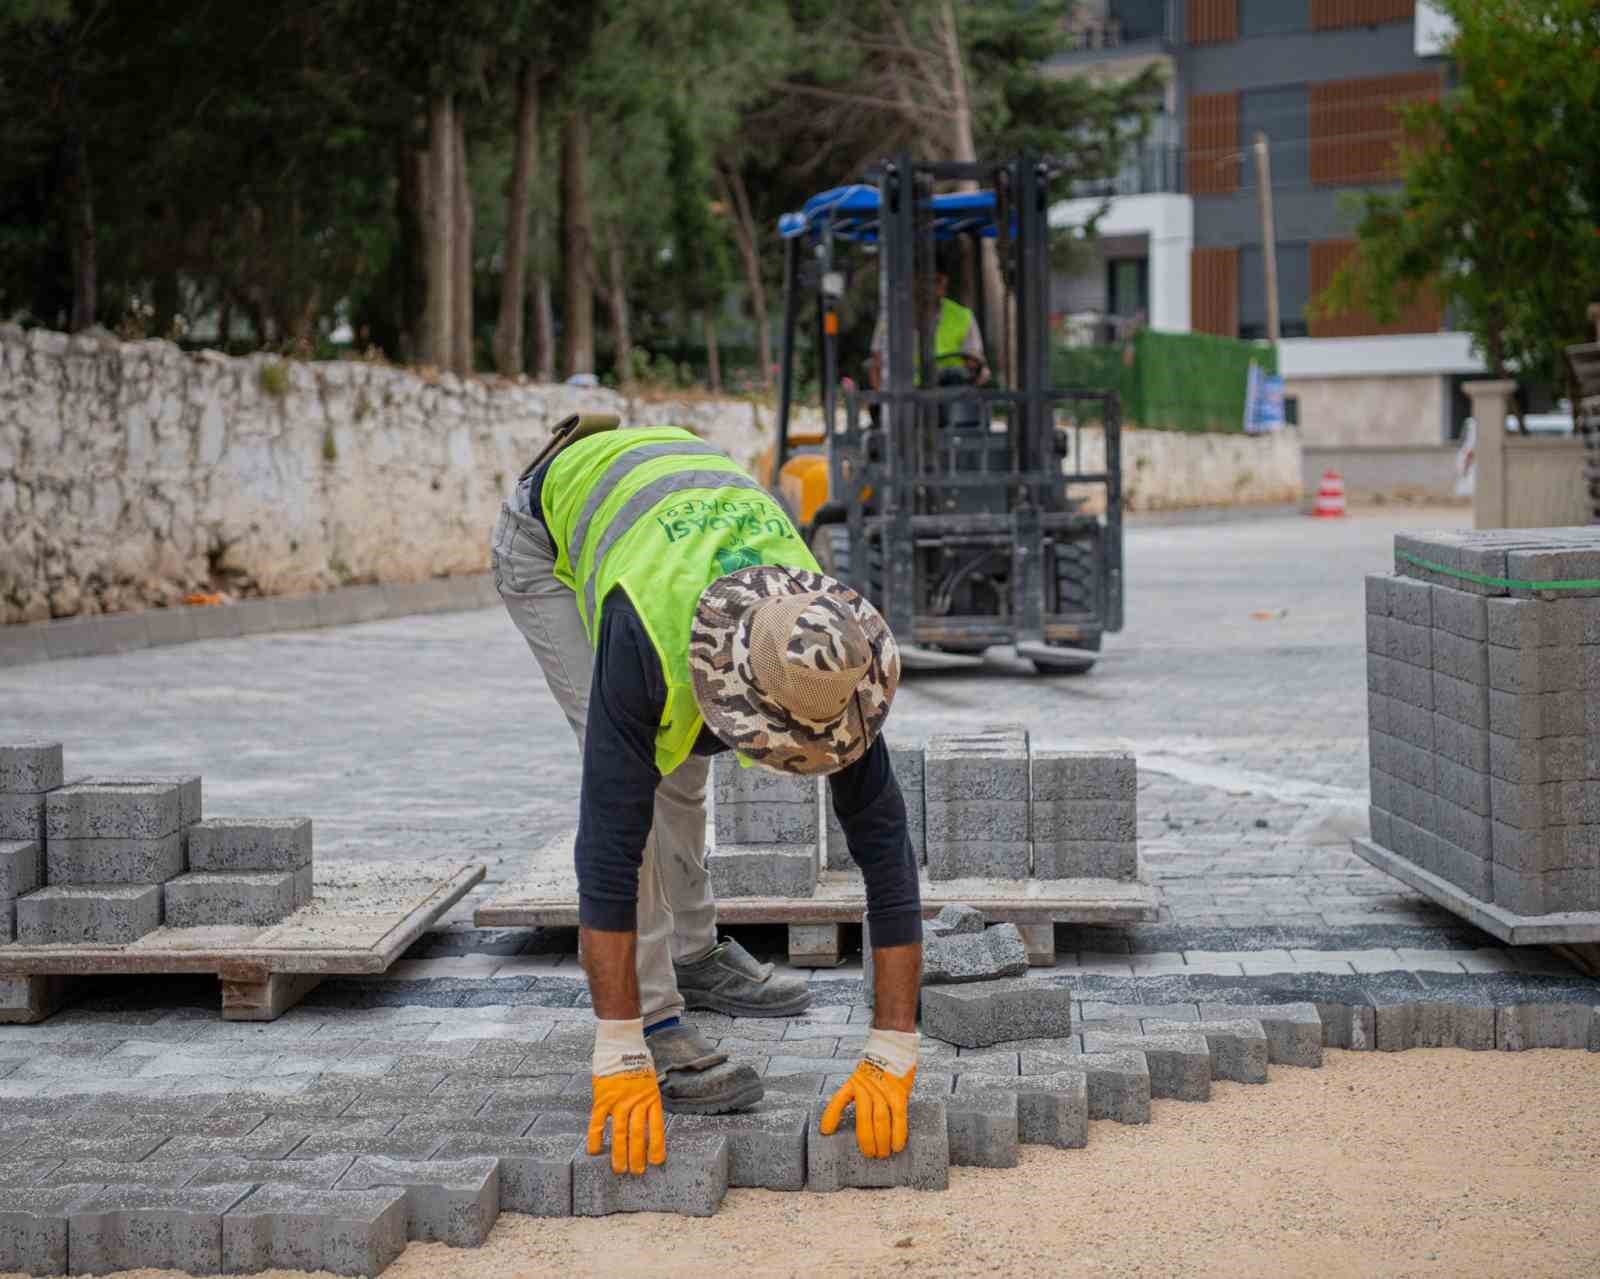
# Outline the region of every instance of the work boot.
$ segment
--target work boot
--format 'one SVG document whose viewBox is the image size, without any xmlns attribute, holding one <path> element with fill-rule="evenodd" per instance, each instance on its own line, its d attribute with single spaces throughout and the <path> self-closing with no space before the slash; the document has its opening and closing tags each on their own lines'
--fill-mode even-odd
<svg viewBox="0 0 1600 1279">
<path fill-rule="evenodd" d="M 805 982 L 798 978 L 773 976 L 773 965 L 759 963 L 734 939 L 723 937 L 706 956 L 691 962 L 674 964 L 678 989 L 688 1008 L 711 1010 L 738 1017 L 779 1017 L 800 1014 L 810 1005 L 811 994 Z"/>
<path fill-rule="evenodd" d="M 761 1100 L 765 1090 L 754 1068 L 747 1064 L 729 1062 L 727 1054 L 714 1049 L 694 1026 L 682 1024 L 648 1034 L 646 1044 L 654 1058 L 664 1111 L 675 1113 L 720 1114 L 751 1107 Z"/>
</svg>

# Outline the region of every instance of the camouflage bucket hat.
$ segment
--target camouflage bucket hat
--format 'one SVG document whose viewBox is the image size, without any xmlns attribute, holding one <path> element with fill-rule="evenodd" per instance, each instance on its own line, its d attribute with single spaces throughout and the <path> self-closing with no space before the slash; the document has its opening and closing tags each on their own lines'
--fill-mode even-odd
<svg viewBox="0 0 1600 1279">
<path fill-rule="evenodd" d="M 898 650 L 884 619 L 863 596 L 836 580 L 814 571 L 762 565 L 738 569 L 714 580 L 701 595 L 690 632 L 689 663 L 697 703 L 708 726 L 726 744 L 766 767 L 798 775 L 836 772 L 863 756 L 883 727 L 901 674 Z"/>
</svg>

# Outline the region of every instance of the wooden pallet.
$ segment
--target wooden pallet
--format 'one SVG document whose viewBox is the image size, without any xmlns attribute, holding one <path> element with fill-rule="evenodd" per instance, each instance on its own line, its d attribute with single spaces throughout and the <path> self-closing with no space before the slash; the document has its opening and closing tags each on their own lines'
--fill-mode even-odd
<svg viewBox="0 0 1600 1279">
<path fill-rule="evenodd" d="M 1143 880 L 1128 882 L 1104 879 L 1034 880 L 980 879 L 933 881 L 924 877 L 921 888 L 924 913 L 931 916 L 946 904 L 965 903 L 980 910 L 993 921 L 1017 923 L 1028 945 L 1031 964 L 1054 965 L 1054 923 L 1115 924 L 1150 922 L 1157 918 L 1158 902 L 1155 890 Z M 720 898 L 717 903 L 718 921 L 727 924 L 787 924 L 790 962 L 800 967 L 833 967 L 844 961 L 840 932 L 845 925 L 860 924 L 866 905 L 864 884 L 858 871 L 822 871 L 814 895 L 808 898 Z M 529 881 L 477 909 L 474 918 L 478 927 L 577 926 L 578 918 L 576 883 L 572 863 L 572 835 L 569 831 L 531 854 Z"/>
<path fill-rule="evenodd" d="M 1509 945 L 1539 945 L 1549 947 L 1588 974 L 1600 976 L 1600 911 L 1564 912 L 1532 916 L 1518 914 L 1481 899 L 1368 839 L 1356 838 L 1351 843 L 1357 855 L 1448 910 Z"/>
<path fill-rule="evenodd" d="M 300 1000 L 326 976 L 382 973 L 430 926 L 485 876 L 483 866 L 452 863 L 335 862 L 317 864 L 314 901 L 282 922 L 266 927 L 161 928 L 127 945 L 0 945 L 0 1023 L 32 1023 L 48 1017 L 70 999 L 81 979 L 101 975 L 215 973 L 220 981 L 222 1016 L 228 1020 L 272 1021 Z"/>
</svg>

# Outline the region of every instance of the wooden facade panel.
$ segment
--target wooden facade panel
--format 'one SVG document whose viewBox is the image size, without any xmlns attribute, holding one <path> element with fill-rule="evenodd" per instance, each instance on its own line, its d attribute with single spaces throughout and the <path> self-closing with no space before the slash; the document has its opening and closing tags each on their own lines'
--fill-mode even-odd
<svg viewBox="0 0 1600 1279">
<path fill-rule="evenodd" d="M 1392 180 L 1396 174 L 1397 148 L 1402 138 L 1401 120 L 1396 108 L 1437 97 L 1443 89 L 1442 74 L 1436 70 L 1329 82 L 1309 85 L 1309 166 L 1311 183 L 1322 185 L 1365 184 Z"/>
<path fill-rule="evenodd" d="M 1192 194 L 1228 194 L 1237 190 L 1240 182 L 1239 98 L 1237 93 L 1193 94 L 1188 98 L 1185 162 L 1188 192 Z"/>
<path fill-rule="evenodd" d="M 1196 248 L 1191 251 L 1191 326 L 1193 330 L 1231 338 L 1238 337 L 1239 263 L 1239 250 L 1230 247 Z"/>
<path fill-rule="evenodd" d="M 1368 26 L 1413 20 L 1416 0 L 1312 0 L 1311 17 L 1313 30 L 1322 31 L 1361 26 Z"/>
<path fill-rule="evenodd" d="M 1185 34 L 1188 44 L 1201 44 L 1231 41 L 1238 39 L 1238 0 L 1187 0 Z"/>
<path fill-rule="evenodd" d="M 1435 295 L 1425 294 L 1388 324 L 1380 324 L 1365 311 L 1353 311 L 1325 317 L 1318 315 L 1314 307 L 1308 308 L 1309 334 L 1315 338 L 1371 336 L 1438 332 L 1442 326 L 1442 310 Z M 1309 247 L 1310 294 L 1313 304 L 1357 245 L 1355 240 L 1332 240 L 1312 243 Z"/>
</svg>

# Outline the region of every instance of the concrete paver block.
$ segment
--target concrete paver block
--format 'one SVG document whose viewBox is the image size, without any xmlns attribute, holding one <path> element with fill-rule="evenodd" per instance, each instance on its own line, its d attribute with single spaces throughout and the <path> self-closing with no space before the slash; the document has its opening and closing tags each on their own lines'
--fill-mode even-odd
<svg viewBox="0 0 1600 1279">
<path fill-rule="evenodd" d="M 23 944 L 115 944 L 132 942 L 159 927 L 162 921 L 162 887 L 157 884 L 141 885 L 50 886 L 16 900 L 16 938 Z"/>
<path fill-rule="evenodd" d="M 908 1142 L 904 1150 L 885 1159 L 869 1159 L 861 1154 L 856 1138 L 852 1109 L 847 1111 L 835 1134 L 823 1137 L 818 1128 L 823 1107 L 819 1106 L 811 1113 L 807 1152 L 807 1190 L 819 1192 L 831 1192 L 848 1188 L 888 1188 L 902 1186 L 920 1190 L 942 1190 L 948 1188 L 950 1156 L 945 1102 L 913 1099 L 908 1106 Z"/>
<path fill-rule="evenodd" d="M 91 1274 L 140 1268 L 175 1269 L 197 1274 L 214 1274 L 222 1271 L 222 1217 L 255 1188 L 249 1184 L 227 1184 L 197 1188 L 167 1188 L 138 1185 L 110 1185 L 73 1205 L 69 1217 L 69 1257 L 73 1272 Z"/>
<path fill-rule="evenodd" d="M 1146 1058 L 1152 1097 L 1199 1102 L 1209 1101 L 1212 1066 L 1209 1044 L 1204 1036 L 1193 1033 L 1174 1033 L 1134 1034 L 1111 1031 L 1084 1031 L 1084 1050 L 1086 1054 L 1122 1051 L 1142 1052 Z"/>
<path fill-rule="evenodd" d="M 1322 1026 L 1315 1005 L 1308 1002 L 1250 1006 L 1201 1003 L 1200 1008 L 1201 1022 L 1244 1019 L 1258 1021 L 1268 1037 L 1268 1058 L 1271 1063 L 1316 1068 L 1322 1065 Z"/>
<path fill-rule="evenodd" d="M 983 1087 L 981 1079 L 963 1092 L 958 1085 L 954 1094 L 945 1100 L 950 1166 L 1009 1168 L 1017 1166 L 1020 1135 L 1018 1093 L 996 1081 L 995 1087 Z"/>
<path fill-rule="evenodd" d="M 1137 878 L 1138 872 L 1137 842 L 1133 840 L 1059 840 L 1035 838 L 1033 848 L 1034 860 L 1033 875 L 1039 879 L 1104 878 L 1127 881 Z"/>
<path fill-rule="evenodd" d="M 63 838 L 109 838 L 120 837 L 159 838 L 182 828 L 182 802 L 178 787 L 172 784 L 75 782 L 49 792 L 46 802 L 46 829 L 48 841 Z"/>
<path fill-rule="evenodd" d="M 1066 1036 L 1072 1032 L 1072 991 L 1065 987 L 1048 986 L 1023 979 L 924 988 L 922 999 L 922 1023 L 925 1034 L 965 1047 L 985 1047 L 1011 1040 Z"/>
<path fill-rule="evenodd" d="M 222 1219 L 222 1270 L 229 1274 L 246 1274 L 268 1269 L 324 1271 L 342 1275 L 377 1275 L 401 1255 L 407 1242 L 407 1191 L 395 1188 L 364 1190 L 333 1190 L 273 1183 L 258 1186 L 246 1199 L 232 1207 Z"/>
<path fill-rule="evenodd" d="M 72 786 L 83 788 L 104 788 L 121 791 L 130 788 L 177 788 L 179 797 L 180 825 L 186 827 L 200 820 L 203 815 L 202 779 L 199 775 L 138 773 L 134 774 L 105 774 L 73 779 Z"/>
<path fill-rule="evenodd" d="M 183 873 L 185 862 L 183 833 L 178 830 L 161 837 L 143 838 L 130 836 L 95 838 L 51 837 L 48 841 L 46 858 L 48 882 L 53 885 L 161 884 Z"/>
<path fill-rule="evenodd" d="M 928 801 L 925 805 L 925 838 L 943 843 L 979 841 L 1026 841 L 1029 837 L 1029 806 L 1027 801 L 1001 800 Z"/>
<path fill-rule="evenodd" d="M 816 885 L 816 854 L 810 845 L 778 844 L 720 844 L 707 855 L 707 869 L 717 898 L 743 896 L 805 898 L 812 896 Z"/>
<path fill-rule="evenodd" d="M 804 1187 L 809 1111 L 806 1107 L 765 1101 L 755 1110 L 719 1116 L 672 1115 L 667 1134 L 669 1157 L 679 1136 L 719 1136 L 727 1139 L 730 1187 L 757 1187 L 775 1190 L 800 1190 Z"/>
<path fill-rule="evenodd" d="M 573 1211 L 575 1216 L 603 1216 L 615 1213 L 665 1212 L 698 1217 L 712 1216 L 724 1198 L 729 1184 L 730 1161 L 727 1140 L 722 1136 L 686 1134 L 674 1141 L 669 1135 L 666 1163 L 648 1167 L 642 1176 L 618 1176 L 613 1173 L 609 1149 L 593 1157 L 580 1147 L 573 1159 Z"/>
<path fill-rule="evenodd" d="M 968 800 L 993 800 L 1028 801 L 1029 795 L 1028 741 L 1026 731 L 1019 726 L 1003 726 L 995 731 L 939 735 L 929 738 L 924 755 L 925 799 L 927 803 Z"/>
<path fill-rule="evenodd" d="M 45 815 L 46 793 L 16 793 L 0 792 L 0 840 L 36 842 L 42 849 L 45 841 Z"/>
<path fill-rule="evenodd" d="M 458 1160 L 473 1157 L 491 1156 L 499 1160 L 500 1210 L 542 1217 L 567 1217 L 572 1215 L 572 1164 L 576 1149 L 572 1134 L 518 1136 L 437 1129 L 448 1134 L 431 1156 L 440 1160 Z M 576 1117 L 586 1123 L 582 1115 Z"/>
<path fill-rule="evenodd" d="M 932 919 L 925 921 L 925 928 L 937 936 L 982 934 L 986 927 L 986 919 L 982 912 L 969 905 L 958 903 L 950 903 L 942 907 Z"/>
<path fill-rule="evenodd" d="M 1115 843 L 1134 842 L 1137 834 L 1137 806 L 1133 801 L 1113 800 L 1036 800 L 1032 807 L 1032 837 L 1036 840 L 1061 840 Z"/>
<path fill-rule="evenodd" d="M 1584 1049 L 1595 1047 L 1596 1012 L 1589 1002 L 1529 1002 L 1518 1005 L 1498 1008 L 1495 1012 L 1495 1046 L 1505 1052 L 1544 1048 Z"/>
<path fill-rule="evenodd" d="M 926 845 L 926 862 L 929 879 L 937 881 L 966 878 L 1024 879 L 1028 877 L 1031 865 L 1031 844 L 1027 841 L 942 841 L 929 834 Z"/>
<path fill-rule="evenodd" d="M 279 922 L 295 911 L 297 902 L 296 871 L 274 872 L 193 872 L 180 875 L 164 884 L 165 917 L 168 927 L 181 928 L 212 926 L 264 926 Z"/>
<path fill-rule="evenodd" d="M 188 829 L 189 870 L 199 872 L 258 872 L 296 870 L 311 863 L 313 858 L 313 826 L 310 817 L 284 818 L 211 818 L 196 823 Z"/>
<path fill-rule="evenodd" d="M 500 1211 L 500 1195 L 497 1160 L 488 1156 L 449 1161 L 416 1161 L 362 1156 L 337 1185 L 339 1190 L 403 1189 L 407 1197 L 408 1239 L 445 1243 L 455 1247 L 479 1247 L 484 1242 Z"/>
<path fill-rule="evenodd" d="M 789 845 L 814 843 L 817 838 L 819 815 L 816 800 L 799 803 L 732 801 L 719 802 L 716 807 L 714 822 L 717 848 L 732 845 Z"/>
<path fill-rule="evenodd" d="M 987 981 L 998 978 L 1023 976 L 1027 970 L 1027 950 L 1020 933 L 1014 924 L 1000 924 L 977 933 L 929 933 L 924 929 L 922 985 L 932 985 Z M 864 971 L 868 960 L 870 947 L 864 947 Z"/>
<path fill-rule="evenodd" d="M 1032 1050 L 1022 1052 L 1023 1088 L 1030 1077 L 1076 1073 L 1084 1076 L 1088 1117 L 1130 1124 L 1144 1124 L 1150 1122 L 1151 1081 L 1148 1061 L 1143 1051 L 1119 1050 L 1088 1053 L 1064 1053 L 1047 1050 Z"/>
<path fill-rule="evenodd" d="M 77 1204 L 99 1192 L 102 1186 L 78 1184 L 43 1188 L 0 1188 L 0 1272 L 17 1272 L 36 1276 L 68 1274 L 70 1215 Z"/>
<path fill-rule="evenodd" d="M 0 842 L 0 901 L 10 900 L 37 890 L 44 885 L 44 861 L 40 843 L 34 840 Z"/>
<path fill-rule="evenodd" d="M 1435 630 L 1463 639 L 1481 641 L 1489 638 L 1487 606 L 1503 601 L 1491 601 L 1484 597 L 1438 585 L 1433 588 L 1432 609 L 1432 624 Z"/>
<path fill-rule="evenodd" d="M 1482 1051 L 1495 1047 L 1495 1010 L 1491 1004 L 1462 1001 L 1422 1001 L 1400 997 L 1391 1001 L 1379 996 L 1374 1007 L 1375 1023 L 1374 1048 L 1379 1051 L 1391 1052 L 1417 1048 L 1447 1047 Z"/>
<path fill-rule="evenodd" d="M 814 800 L 817 792 L 817 779 L 813 776 L 802 776 L 760 766 L 743 767 L 733 752 L 724 752 L 713 757 L 712 772 L 712 788 L 716 804 L 746 802 L 805 804 Z"/>
<path fill-rule="evenodd" d="M 1034 803 L 1058 801 L 1117 801 L 1134 802 L 1137 795 L 1137 766 L 1135 756 L 1128 752 L 1034 749 L 1031 754 L 1030 773 L 1030 793 Z"/>
<path fill-rule="evenodd" d="M 1009 1046 L 993 1051 L 962 1048 L 954 1061 L 947 1061 L 950 1069 L 959 1076 L 978 1074 L 990 1076 L 1013 1077 L 1020 1073 L 1019 1052 Z M 1062 1051 L 1077 1051 L 1078 1041 L 1074 1038 L 1069 1040 L 1053 1039 L 1049 1043 L 1060 1045 Z"/>
<path fill-rule="evenodd" d="M 56 789 L 63 784 L 63 748 L 61 744 L 40 739 L 15 739 L 0 745 L 0 792 L 19 793 L 40 793 Z"/>
<path fill-rule="evenodd" d="M 136 1159 L 131 1155 L 124 1159 L 97 1157 L 70 1157 L 56 1169 L 38 1178 L 36 1185 L 41 1187 L 62 1186 L 76 1184 L 136 1184 L 151 1187 L 180 1188 L 189 1182 L 201 1166 L 200 1161 L 162 1158 Z"/>
<path fill-rule="evenodd" d="M 1203 1035 L 1210 1049 L 1212 1079 L 1263 1085 L 1268 1080 L 1268 1046 L 1265 1030 L 1258 1021 L 1241 1018 L 1224 1021 L 1190 1022 L 1155 1018 L 1145 1020 L 1141 1026 L 1149 1034 L 1166 1034 L 1196 1032 Z"/>
</svg>

